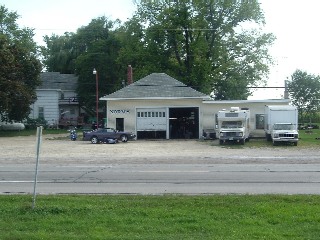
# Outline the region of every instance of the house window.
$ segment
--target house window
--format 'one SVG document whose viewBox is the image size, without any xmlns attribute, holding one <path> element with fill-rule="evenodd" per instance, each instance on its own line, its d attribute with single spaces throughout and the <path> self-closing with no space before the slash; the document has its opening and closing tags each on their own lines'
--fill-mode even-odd
<svg viewBox="0 0 320 240">
<path fill-rule="evenodd" d="M 256 129 L 264 129 L 264 120 L 265 122 L 264 118 L 264 114 L 256 114 Z"/>
<path fill-rule="evenodd" d="M 44 119 L 44 107 L 39 107 L 38 110 L 38 118 L 40 118 Z"/>
</svg>

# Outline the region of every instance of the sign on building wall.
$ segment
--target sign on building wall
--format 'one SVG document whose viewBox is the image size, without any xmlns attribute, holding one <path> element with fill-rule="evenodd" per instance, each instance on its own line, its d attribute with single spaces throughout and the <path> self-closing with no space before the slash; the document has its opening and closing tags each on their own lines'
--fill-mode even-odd
<svg viewBox="0 0 320 240">
<path fill-rule="evenodd" d="M 120 109 L 116 109 L 118 110 L 109 110 L 111 114 L 129 114 L 130 112 L 130 110 Z"/>
</svg>

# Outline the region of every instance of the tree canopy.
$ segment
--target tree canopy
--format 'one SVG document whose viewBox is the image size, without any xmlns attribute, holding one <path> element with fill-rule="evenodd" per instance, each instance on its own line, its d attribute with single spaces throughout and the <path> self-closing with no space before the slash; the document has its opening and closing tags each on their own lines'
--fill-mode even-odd
<svg viewBox="0 0 320 240">
<path fill-rule="evenodd" d="M 288 89 L 294 105 L 298 107 L 299 113 L 299 118 L 302 120 L 308 117 L 310 117 L 314 114 L 319 110 L 320 92 L 320 76 L 313 75 L 301 70 L 297 70 L 292 74 L 291 79 L 288 83 Z"/>
<path fill-rule="evenodd" d="M 255 86 L 265 80 L 269 70 L 269 66 L 272 62 L 267 50 L 274 40 L 274 35 L 266 33 L 261 33 L 256 29 L 245 30 L 242 25 L 249 22 L 259 24 L 264 24 L 264 17 L 258 1 L 234 1 L 230 0 L 220 1 L 189 1 L 141 1 L 136 14 L 123 27 L 122 50 L 119 58 L 123 61 L 131 62 L 135 70 L 135 76 L 143 76 L 147 72 L 165 72 L 180 80 L 196 89 L 208 94 L 214 93 L 215 99 L 246 99 L 250 94 L 250 86 Z"/>
<path fill-rule="evenodd" d="M 182 0 L 180 1 L 140 1 L 134 16 L 124 23 L 110 21 L 104 17 L 93 19 L 89 25 L 79 28 L 76 33 L 67 33 L 62 36 L 44 37 L 48 47 L 43 49 L 46 68 L 50 71 L 58 71 L 62 73 L 76 73 L 79 77 L 78 95 L 81 103 L 89 108 L 94 109 L 95 84 L 91 69 L 96 68 L 99 75 L 99 95 L 107 94 L 122 87 L 122 82 L 126 78 L 127 66 L 132 65 L 135 80 L 155 72 L 163 72 L 206 94 L 212 94 L 217 99 L 246 99 L 251 93 L 251 88 L 265 82 L 269 69 L 269 65 L 273 63 L 267 49 L 275 39 L 271 33 L 263 33 L 256 28 L 248 28 L 243 26 L 251 22 L 259 26 L 264 25 L 264 16 L 257 0 L 245 1 L 224 0 L 194 1 Z"/>
<path fill-rule="evenodd" d="M 96 86 L 95 77 L 93 74 L 94 67 L 98 72 L 99 96 L 114 92 L 120 88 L 121 82 L 120 67 L 117 63 L 118 54 L 120 50 L 120 44 L 113 30 L 114 26 L 117 22 L 110 21 L 105 17 L 98 17 L 90 22 L 87 26 L 83 26 L 78 29 L 76 33 L 66 33 L 62 36 L 53 35 L 44 37 L 47 47 L 42 49 L 44 57 L 44 63 L 48 71 L 56 71 L 62 73 L 71 73 L 79 75 L 77 92 L 81 106 L 89 113 L 94 113 L 95 97 Z"/>
<path fill-rule="evenodd" d="M 36 43 L 33 40 L 33 30 L 28 28 L 19 28 L 16 22 L 18 16 L 16 12 L 10 12 L 4 6 L 0 6 L 0 115 L 2 119 L 8 121 L 13 120 L 20 121 L 27 117 L 30 112 L 30 106 L 36 99 L 36 94 L 35 89 L 40 83 L 41 62 L 38 59 Z"/>
</svg>

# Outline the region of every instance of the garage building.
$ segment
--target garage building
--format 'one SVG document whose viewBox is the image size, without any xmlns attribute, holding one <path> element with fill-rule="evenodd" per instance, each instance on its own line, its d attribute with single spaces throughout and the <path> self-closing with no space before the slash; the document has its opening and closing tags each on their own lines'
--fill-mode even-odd
<svg viewBox="0 0 320 240">
<path fill-rule="evenodd" d="M 263 134 L 263 114 L 265 105 L 287 105 L 291 102 L 287 99 L 267 100 L 259 100 L 255 101 L 251 100 L 229 101 L 215 101 L 207 95 L 195 90 L 188 86 L 164 73 L 153 73 L 113 93 L 100 98 L 100 100 L 105 100 L 107 109 L 107 127 L 115 128 L 120 131 L 128 131 L 133 132 L 137 135 L 137 139 L 198 139 L 202 137 L 204 132 L 215 130 L 216 113 L 222 109 L 227 109 L 235 106 L 243 108 L 249 108 L 251 112 L 251 117 L 250 121 L 253 132 L 257 136 Z"/>
</svg>

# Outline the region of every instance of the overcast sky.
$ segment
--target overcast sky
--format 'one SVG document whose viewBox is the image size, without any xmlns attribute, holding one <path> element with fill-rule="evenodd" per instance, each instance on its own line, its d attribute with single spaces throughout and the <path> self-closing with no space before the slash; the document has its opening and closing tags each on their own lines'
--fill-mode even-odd
<svg viewBox="0 0 320 240">
<path fill-rule="evenodd" d="M 270 49 L 270 53 L 274 58 L 276 65 L 272 67 L 267 86 L 272 87 L 276 86 L 283 87 L 285 79 L 290 77 L 293 72 L 297 69 L 304 70 L 311 74 L 320 75 L 320 67 L 318 59 L 320 54 L 320 35 L 319 31 L 320 15 L 319 11 L 320 7 L 320 0 L 259 0 L 266 17 L 266 24 L 262 31 L 274 33 L 277 38 L 276 42 Z M 112 20 L 118 19 L 125 21 L 132 16 L 135 9 L 134 0 L 24 0 L 0 0 L 0 4 L 5 6 L 11 11 L 16 11 L 21 17 L 17 23 L 22 27 L 34 28 L 36 34 L 35 39 L 39 44 L 43 44 L 42 37 L 46 35 L 56 34 L 61 35 L 65 32 L 75 32 L 79 27 L 87 25 L 94 18 L 105 16 Z M 280 98 L 283 94 L 283 88 L 278 89 L 259 89 L 250 99 L 263 99 Z"/>
</svg>

